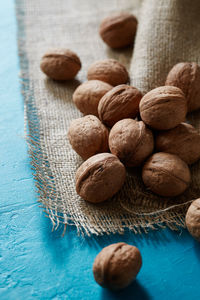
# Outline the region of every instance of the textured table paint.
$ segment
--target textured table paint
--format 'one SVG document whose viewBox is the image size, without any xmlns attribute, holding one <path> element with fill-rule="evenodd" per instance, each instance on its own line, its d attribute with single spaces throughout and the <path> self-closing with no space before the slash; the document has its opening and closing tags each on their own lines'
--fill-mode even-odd
<svg viewBox="0 0 200 300">
<path fill-rule="evenodd" d="M 77 236 L 74 228 L 69 226 L 65 237 L 61 238 L 61 231 L 52 233 L 50 221 L 46 218 L 38 207 L 34 190 L 34 185 L 29 162 L 26 143 L 24 139 L 23 105 L 18 78 L 19 66 L 17 54 L 16 25 L 13 0 L 1 1 L 0 18 L 1 41 L 0 54 L 0 74 L 1 78 L 0 85 L 1 104 L 0 117 L 0 192 L 1 199 L 0 208 L 0 300 L 18 299 L 82 299 L 86 300 L 111 299 L 142 299 L 172 300 L 179 299 L 186 300 L 200 299 L 200 245 L 191 238 L 185 230 L 178 233 L 162 230 L 147 235 L 139 236 L 127 232 L 126 236 L 119 236 L 83 239 Z M 139 247 L 143 257 L 143 266 L 136 282 L 127 289 L 117 294 L 100 288 L 94 281 L 92 273 L 92 264 L 95 257 L 102 247 L 117 241 L 124 241 Z"/>
</svg>

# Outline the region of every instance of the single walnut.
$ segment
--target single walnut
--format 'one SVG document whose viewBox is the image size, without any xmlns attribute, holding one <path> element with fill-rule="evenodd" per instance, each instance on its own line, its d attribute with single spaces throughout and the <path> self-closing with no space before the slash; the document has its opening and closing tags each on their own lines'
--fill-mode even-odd
<svg viewBox="0 0 200 300">
<path fill-rule="evenodd" d="M 147 161 L 144 165 L 142 172 L 142 176 L 144 184 L 152 191 L 157 194 L 161 196 L 165 196 L 170 197 L 176 196 L 184 192 L 188 188 L 191 178 L 190 171 L 186 163 L 179 158 L 178 156 L 171 154 L 160 152 L 152 155 Z"/>
<path fill-rule="evenodd" d="M 150 129 L 149 130 L 143 121 L 138 121 L 131 119 L 123 119 L 115 124 L 112 128 L 109 135 L 109 143 L 110 151 L 120 159 L 126 166 L 131 167 L 139 166 L 153 151 L 154 146 L 154 142 L 153 135 Z"/>
<path fill-rule="evenodd" d="M 187 228 L 190 233 L 196 240 L 200 241 L 200 198 L 199 198 L 194 201 L 193 201 L 188 210 L 186 214 L 186 220 L 185 218 Z"/>
<path fill-rule="evenodd" d="M 179 63 L 174 66 L 170 71 L 167 77 L 166 82 L 165 84 L 169 86 L 175 86 L 181 89 L 184 93 L 188 102 L 188 111 L 190 112 L 196 110 L 200 108 L 200 66 L 197 65 L 199 64 L 187 62 L 182 62 L 184 63 Z"/>
<path fill-rule="evenodd" d="M 43 72 L 49 77 L 55 80 L 69 80 L 73 79 L 81 68 L 81 62 L 79 58 L 75 53 L 68 49 L 55 49 L 53 50 L 48 52 L 42 57 L 40 67 Z"/>
<path fill-rule="evenodd" d="M 87 115 L 87 116 L 73 120 L 70 125 L 68 132 L 68 138 L 70 143 L 72 147 L 84 160 L 87 159 L 93 155 L 99 153 L 108 151 L 108 132 L 107 128 L 103 125 L 97 117 L 92 115 Z"/>
<path fill-rule="evenodd" d="M 140 103 L 140 114 L 143 121 L 148 125 L 154 129 L 161 130 L 165 130 L 173 128 L 185 120 L 185 118 L 187 111 L 187 101 L 183 93 L 179 88 L 171 86 L 164 86 L 153 89 L 149 93 L 145 94 Z"/>
<path fill-rule="evenodd" d="M 124 13 L 118 13 L 107 17 L 101 22 L 99 32 L 101 37 L 106 44 L 112 48 L 121 48 L 129 45 L 133 43 L 135 36 L 137 28 L 137 21 L 136 17 L 129 13 L 122 12 Z"/>
<path fill-rule="evenodd" d="M 111 127 L 118 121 L 125 118 L 134 118 L 138 115 L 139 111 L 139 103 L 142 97 L 142 94 L 137 88 L 123 84 L 115 87 L 106 93 L 101 99 L 98 106 L 98 111 L 99 117 L 103 123 L 104 123 L 108 126 Z"/>
<path fill-rule="evenodd" d="M 176 127 L 167 131 L 159 132 L 156 138 L 156 150 L 159 152 L 164 152 L 168 153 L 175 154 L 178 156 L 188 164 L 191 164 L 195 162 L 200 159 L 200 135 L 197 131 L 192 125 L 185 123 L 181 123 Z"/>
<path fill-rule="evenodd" d="M 124 165 L 119 161 L 117 157 L 109 153 L 101 153 L 91 157 L 82 164 L 77 171 L 76 176 L 76 190 L 79 195 L 85 200 L 90 202 L 97 203 L 102 202 L 110 198 L 119 191 L 123 184 L 125 180 L 126 173 Z"/>
<path fill-rule="evenodd" d="M 135 247 L 122 242 L 118 243 L 112 244 L 102 249 L 102 250 L 97 256 L 94 262 L 93 267 L 93 271 L 94 277 L 97 283 L 103 287 L 112 289 L 113 290 L 117 290 L 122 289 L 128 286 L 136 277 L 142 265 L 142 258 L 139 249 Z"/>
<path fill-rule="evenodd" d="M 106 59 L 104 60 L 98 61 L 94 63 L 89 67 L 87 76 L 88 80 L 100 80 L 108 83 L 113 86 L 116 86 L 122 84 L 127 83 L 129 79 L 129 77 L 128 73 L 126 69 L 122 64 L 117 61 L 113 59 Z"/>
<path fill-rule="evenodd" d="M 90 80 L 80 85 L 75 91 L 73 95 L 73 100 L 77 108 L 85 115 L 90 114 L 94 115 L 98 117 L 98 106 L 99 102 L 102 97 L 106 93 L 114 87 L 105 82 L 98 80 Z"/>
</svg>

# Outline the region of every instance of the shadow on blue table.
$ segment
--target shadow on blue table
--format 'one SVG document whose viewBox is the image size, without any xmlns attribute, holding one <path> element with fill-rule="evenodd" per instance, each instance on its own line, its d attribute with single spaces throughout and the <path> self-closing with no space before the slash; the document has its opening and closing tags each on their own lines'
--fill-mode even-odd
<svg viewBox="0 0 200 300">
<path fill-rule="evenodd" d="M 137 281 L 139 280 L 135 280 L 130 286 L 123 290 L 115 292 L 107 289 L 102 289 L 102 300 L 106 299 L 115 300 L 113 299 L 122 300 L 131 300 L 136 299 L 149 300 L 151 299 L 144 287 Z"/>
<path fill-rule="evenodd" d="M 197 258 L 200 260 L 200 243 L 196 241 L 194 241 L 194 250 Z"/>
</svg>

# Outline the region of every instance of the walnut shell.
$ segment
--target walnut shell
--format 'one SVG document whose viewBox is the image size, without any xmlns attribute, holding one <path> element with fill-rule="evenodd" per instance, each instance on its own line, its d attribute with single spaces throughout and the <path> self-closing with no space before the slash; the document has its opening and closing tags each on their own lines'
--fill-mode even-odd
<svg viewBox="0 0 200 300">
<path fill-rule="evenodd" d="M 94 115 L 98 117 L 98 105 L 100 100 L 104 95 L 106 93 L 114 87 L 105 82 L 98 80 L 90 80 L 78 86 L 73 95 L 73 100 L 77 108 L 85 115 L 90 114 Z"/>
<path fill-rule="evenodd" d="M 200 108 L 200 66 L 197 64 L 193 62 L 192 63 L 188 62 L 183 62 L 175 65 L 170 71 L 167 77 L 166 82 L 165 84 L 169 86 L 175 86 L 181 89 L 184 93 L 188 102 L 188 111 L 190 112 L 196 110 Z"/>
<path fill-rule="evenodd" d="M 93 271 L 94 277 L 97 283 L 103 287 L 109 288 L 113 290 L 117 290 L 122 289 L 128 286 L 136 277 L 142 265 L 142 258 L 139 249 L 135 247 L 122 242 L 113 244 L 112 244 L 102 249 L 102 250 L 96 257 L 93 266 Z"/>
<path fill-rule="evenodd" d="M 123 84 L 128 82 L 129 78 L 128 72 L 124 66 L 116 60 L 112 59 L 107 59 L 99 61 L 98 61 L 94 63 L 89 67 L 87 76 L 88 80 L 100 80 L 108 83 L 113 86 Z"/>
<path fill-rule="evenodd" d="M 176 155 L 160 152 L 154 154 L 148 159 L 144 165 L 142 172 L 142 178 L 145 185 L 152 191 L 157 194 L 161 196 L 171 197 L 176 196 L 184 192 L 188 188 L 191 178 L 190 171 L 186 163 L 177 156 Z"/>
<path fill-rule="evenodd" d="M 88 115 L 81 118 L 76 119 L 72 121 L 68 130 L 68 138 L 70 143 L 72 147 L 84 160 L 98 153 L 105 152 L 109 150 L 108 145 L 108 132 L 107 128 L 103 125 L 97 117 L 92 115 Z"/>
<path fill-rule="evenodd" d="M 171 86 L 164 86 L 153 89 L 149 93 L 145 94 L 140 102 L 140 114 L 143 121 L 148 125 L 154 129 L 159 130 L 167 130 L 175 127 L 179 124 L 184 121 L 187 111 L 187 101 L 183 93 L 179 88 Z"/>
<path fill-rule="evenodd" d="M 129 13 L 122 12 L 124 13 L 118 13 L 107 17 L 101 22 L 99 32 L 101 37 L 106 44 L 112 48 L 121 48 L 129 45 L 133 43 L 135 36 L 137 28 L 137 21 L 136 17 Z"/>
<path fill-rule="evenodd" d="M 109 135 L 109 145 L 110 151 L 120 159 L 126 166 L 131 167 L 135 167 L 140 165 L 153 151 L 154 146 L 154 142 L 153 135 L 150 129 L 149 130 L 143 121 L 138 121 L 131 119 L 123 119 L 115 124 L 112 128 Z"/>
<path fill-rule="evenodd" d="M 164 152 L 168 153 L 175 154 L 178 156 L 188 164 L 191 164 L 195 162 L 200 159 L 200 135 L 197 131 L 192 125 L 185 123 L 181 123 L 176 127 L 167 131 L 159 132 L 156 138 L 156 148 L 157 152 Z"/>
<path fill-rule="evenodd" d="M 79 195 L 85 200 L 93 203 L 97 203 L 102 202 L 110 198 L 119 191 L 123 184 L 125 180 L 126 172 L 124 165 L 119 161 L 117 157 L 109 153 L 101 153 L 91 157 L 82 164 L 79 168 L 76 173 L 76 190 Z"/>
<path fill-rule="evenodd" d="M 48 52 L 42 57 L 40 67 L 43 72 L 49 77 L 55 80 L 69 80 L 73 79 L 81 68 L 81 62 L 77 54 L 68 49 L 55 49 L 53 50 Z"/>
<path fill-rule="evenodd" d="M 187 228 L 190 233 L 196 240 L 200 241 L 200 198 L 194 200 L 188 209 L 187 213 L 186 214 L 186 218 L 185 220 Z"/>
<path fill-rule="evenodd" d="M 142 97 L 142 93 L 136 88 L 128 85 L 123 84 L 115 87 L 106 93 L 101 99 L 98 106 L 98 111 L 99 117 L 103 123 L 104 123 L 108 126 L 111 127 L 118 121 L 125 118 L 134 118 L 138 115 L 139 111 L 139 104 Z"/>
</svg>

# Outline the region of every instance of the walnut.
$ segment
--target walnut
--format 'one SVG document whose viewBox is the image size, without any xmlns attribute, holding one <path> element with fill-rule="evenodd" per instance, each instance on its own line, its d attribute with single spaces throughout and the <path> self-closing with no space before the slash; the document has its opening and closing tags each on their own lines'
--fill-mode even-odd
<svg viewBox="0 0 200 300">
<path fill-rule="evenodd" d="M 68 132 L 68 138 L 70 143 L 72 147 L 84 160 L 90 157 L 95 154 L 108 151 L 108 132 L 107 128 L 103 125 L 97 117 L 92 115 L 87 115 L 87 116 L 73 120 L 70 125 Z"/>
<path fill-rule="evenodd" d="M 119 161 L 117 157 L 109 153 L 103 153 L 92 156 L 79 167 L 76 173 L 76 190 L 79 195 L 85 200 L 93 203 L 97 203 L 102 202 L 110 198 L 119 191 L 123 184 L 125 180 L 126 173 L 125 168 L 121 162 Z"/>
<path fill-rule="evenodd" d="M 106 44 L 112 48 L 121 48 L 129 45 L 133 43 L 135 36 L 137 28 L 137 21 L 136 17 L 129 13 L 122 12 L 124 13 L 118 13 L 107 17 L 101 22 L 99 32 L 101 37 Z"/>
<path fill-rule="evenodd" d="M 135 247 L 122 242 L 118 243 L 112 244 L 102 249 L 102 250 L 97 256 L 94 262 L 93 267 L 93 271 L 94 277 L 97 283 L 103 287 L 109 288 L 113 290 L 117 290 L 122 289 L 128 286 L 136 277 L 142 265 L 142 258 L 139 249 Z"/>
<path fill-rule="evenodd" d="M 80 85 L 75 91 L 73 95 L 73 100 L 77 108 L 85 115 L 90 114 L 94 115 L 98 117 L 98 106 L 99 102 L 102 97 L 106 93 L 114 87 L 105 82 L 98 80 L 90 80 Z"/>
<path fill-rule="evenodd" d="M 81 62 L 77 54 L 68 49 L 55 49 L 53 50 L 48 52 L 42 57 L 40 67 L 43 72 L 49 77 L 55 80 L 69 80 L 73 79 L 81 68 Z"/>
<path fill-rule="evenodd" d="M 192 125 L 185 123 L 181 123 L 176 127 L 167 131 L 163 131 L 159 132 L 156 138 L 156 150 L 159 152 L 164 152 L 168 153 L 175 154 L 178 156 L 188 164 L 191 164 L 195 162 L 200 159 L 200 135 L 197 131 Z"/>
<path fill-rule="evenodd" d="M 188 188 L 191 178 L 190 171 L 186 163 L 179 158 L 178 156 L 171 154 L 160 152 L 154 154 L 148 159 L 144 165 L 142 172 L 142 178 L 145 185 L 152 191 L 157 194 L 161 196 L 171 197 L 176 196 L 184 192 Z"/>
<path fill-rule="evenodd" d="M 173 128 L 185 120 L 185 118 L 187 111 L 187 101 L 183 93 L 179 88 L 170 86 L 164 86 L 153 89 L 149 93 L 145 94 L 140 102 L 140 114 L 143 121 L 148 125 L 154 129 L 161 130 L 165 130 Z"/>
<path fill-rule="evenodd" d="M 199 198 L 192 202 L 192 203 L 188 209 L 187 213 L 186 214 L 186 220 L 185 218 L 187 228 L 190 233 L 196 240 L 200 241 L 200 198 Z"/>
<path fill-rule="evenodd" d="M 190 112 L 199 109 L 200 107 L 200 66 L 197 64 L 193 62 L 192 63 L 188 62 L 183 62 L 175 65 L 170 71 L 167 77 L 165 85 L 175 86 L 181 89 L 184 93 L 188 102 L 188 111 Z"/>
<path fill-rule="evenodd" d="M 101 99 L 99 103 L 98 110 L 99 117 L 103 123 L 104 123 L 108 126 L 111 127 L 118 121 L 125 118 L 134 118 L 138 115 L 139 111 L 139 103 L 142 97 L 142 93 L 136 88 L 128 85 L 123 84 L 115 87 L 106 93 Z"/>
<path fill-rule="evenodd" d="M 104 60 L 98 61 L 94 63 L 89 67 L 87 76 L 88 80 L 100 80 L 108 83 L 113 86 L 119 85 L 122 84 L 127 83 L 129 79 L 129 77 L 128 73 L 126 69 L 122 64 L 117 61 L 113 59 L 106 59 Z"/>
<path fill-rule="evenodd" d="M 109 135 L 109 145 L 110 151 L 120 159 L 126 166 L 131 167 L 139 166 L 153 151 L 154 146 L 154 142 L 153 135 L 150 129 L 149 130 L 143 121 L 138 121 L 131 119 L 123 119 L 115 124 L 112 128 Z"/>
</svg>

